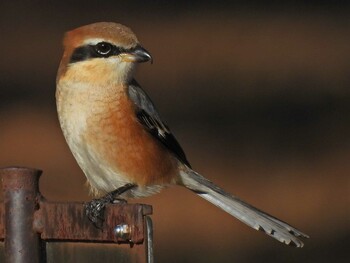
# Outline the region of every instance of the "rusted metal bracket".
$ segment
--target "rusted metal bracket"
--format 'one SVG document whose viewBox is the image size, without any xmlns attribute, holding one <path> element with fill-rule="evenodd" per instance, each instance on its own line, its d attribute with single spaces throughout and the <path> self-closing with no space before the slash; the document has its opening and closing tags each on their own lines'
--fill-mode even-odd
<svg viewBox="0 0 350 263">
<path fill-rule="evenodd" d="M 62 240 L 75 241 L 108 242 L 140 244 L 144 242 L 144 216 L 151 214 L 150 206 L 135 204 L 121 204 L 107 205 L 105 213 L 106 215 L 103 227 L 102 229 L 96 228 L 84 213 L 83 203 L 59 203 L 39 201 L 39 209 L 35 212 L 33 224 L 34 228 L 40 235 L 41 239 L 46 240 Z M 119 235 L 116 230 L 123 226 Z"/>
<path fill-rule="evenodd" d="M 15 167 L 0 169 L 0 174 L 3 184 L 4 202 L 0 204 L 0 240 L 5 240 L 5 258 L 8 263 L 17 262 L 47 262 L 44 258 L 46 255 L 44 241 L 95 242 L 129 244 L 130 250 L 135 246 L 144 246 L 144 259 L 139 262 L 153 262 L 152 222 L 149 216 L 152 212 L 152 206 L 140 204 L 113 204 L 106 206 L 104 225 L 101 229 L 94 226 L 85 215 L 83 203 L 74 202 L 68 203 L 47 201 L 40 195 L 38 184 L 41 171 L 34 169 Z"/>
</svg>

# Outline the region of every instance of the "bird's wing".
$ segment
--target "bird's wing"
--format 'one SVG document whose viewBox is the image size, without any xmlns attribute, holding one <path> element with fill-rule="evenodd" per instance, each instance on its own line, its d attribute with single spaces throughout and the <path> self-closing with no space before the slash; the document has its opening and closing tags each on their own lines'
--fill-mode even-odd
<svg viewBox="0 0 350 263">
<path fill-rule="evenodd" d="M 168 149 L 183 163 L 190 167 L 190 165 L 183 150 L 170 130 L 166 123 L 161 120 L 160 116 L 151 100 L 144 90 L 143 90 L 134 79 L 128 86 L 128 93 L 129 97 L 133 102 L 135 106 L 136 110 L 136 115 L 139 121 L 151 135 L 164 145 Z"/>
</svg>

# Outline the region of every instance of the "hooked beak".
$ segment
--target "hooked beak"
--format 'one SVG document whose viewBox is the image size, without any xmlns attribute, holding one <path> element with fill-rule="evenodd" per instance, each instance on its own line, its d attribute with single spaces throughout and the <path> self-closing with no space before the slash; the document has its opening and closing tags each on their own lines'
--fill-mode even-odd
<svg viewBox="0 0 350 263">
<path fill-rule="evenodd" d="M 122 58 L 122 61 L 127 62 L 133 62 L 140 63 L 144 62 L 151 61 L 151 65 L 153 63 L 153 59 L 149 52 L 141 46 L 139 45 L 137 45 L 137 46 L 131 49 L 126 52 L 121 54 Z"/>
</svg>

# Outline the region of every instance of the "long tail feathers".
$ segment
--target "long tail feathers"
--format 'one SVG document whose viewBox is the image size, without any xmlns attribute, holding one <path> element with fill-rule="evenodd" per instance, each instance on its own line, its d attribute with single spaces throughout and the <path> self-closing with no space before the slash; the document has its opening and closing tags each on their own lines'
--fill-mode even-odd
<svg viewBox="0 0 350 263">
<path fill-rule="evenodd" d="M 191 169 L 186 167 L 186 169 L 181 172 L 182 183 L 188 188 L 200 196 L 228 213 L 254 229 L 262 231 L 281 242 L 290 245 L 298 247 L 303 247 L 303 243 L 299 238 L 306 238 L 310 237 L 297 229 L 278 219 L 246 203 L 233 195 L 227 193 L 222 189 L 215 185 L 213 183 Z"/>
</svg>

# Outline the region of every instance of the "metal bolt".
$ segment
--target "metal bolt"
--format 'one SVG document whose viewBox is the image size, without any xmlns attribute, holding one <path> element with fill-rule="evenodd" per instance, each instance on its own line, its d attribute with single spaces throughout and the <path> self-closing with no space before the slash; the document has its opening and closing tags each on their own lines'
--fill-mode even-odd
<svg viewBox="0 0 350 263">
<path fill-rule="evenodd" d="M 131 227 L 129 225 L 125 224 L 118 224 L 114 229 L 114 233 L 118 240 L 123 241 L 131 241 Z"/>
</svg>

